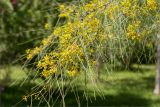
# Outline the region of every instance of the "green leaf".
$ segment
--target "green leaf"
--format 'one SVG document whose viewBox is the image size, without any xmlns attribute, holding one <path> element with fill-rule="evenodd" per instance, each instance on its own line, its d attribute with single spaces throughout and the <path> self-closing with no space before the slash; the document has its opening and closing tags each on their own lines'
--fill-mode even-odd
<svg viewBox="0 0 160 107">
<path fill-rule="evenodd" d="M 8 10 L 13 11 L 13 7 L 10 1 L 11 0 L 0 0 L 0 7 L 5 10 Z"/>
</svg>

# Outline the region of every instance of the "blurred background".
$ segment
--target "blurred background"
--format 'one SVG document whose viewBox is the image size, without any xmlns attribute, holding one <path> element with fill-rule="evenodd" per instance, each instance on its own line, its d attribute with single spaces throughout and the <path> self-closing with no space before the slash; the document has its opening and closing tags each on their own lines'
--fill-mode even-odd
<svg viewBox="0 0 160 107">
<path fill-rule="evenodd" d="M 4 107 L 18 104 L 18 106 L 24 106 L 28 104 L 28 102 L 21 101 L 23 95 L 29 92 L 34 85 L 38 84 L 37 80 L 29 81 L 24 81 L 28 76 L 28 72 L 33 71 L 29 68 L 24 67 L 25 57 L 25 52 L 28 48 L 32 48 L 39 44 L 42 39 L 50 34 L 50 31 L 46 31 L 44 27 L 47 22 L 54 27 L 58 19 L 58 5 L 63 4 L 74 3 L 77 1 L 67 0 L 0 0 L 0 106 L 4 106 Z M 149 43 L 145 46 L 134 45 L 129 47 L 128 51 L 132 50 L 130 56 L 126 58 L 128 65 L 124 66 L 126 62 L 121 60 L 117 58 L 117 66 L 114 71 L 112 71 L 106 75 L 103 75 L 103 71 L 105 71 L 105 67 L 101 71 L 100 77 L 103 81 L 99 84 L 103 87 L 104 96 L 103 99 L 96 95 L 96 101 L 92 94 L 90 95 L 92 100 L 87 102 L 84 100 L 83 95 L 79 96 L 82 101 L 82 105 L 88 104 L 90 106 L 143 106 L 147 107 L 160 106 L 160 97 L 153 95 L 153 91 L 155 83 L 155 60 L 156 50 L 153 43 Z M 71 106 L 78 105 L 72 92 L 66 98 L 66 105 Z M 37 105 L 38 102 L 35 101 L 34 105 Z M 78 90 L 80 94 L 82 90 Z M 29 77 L 32 79 L 31 74 Z"/>
</svg>

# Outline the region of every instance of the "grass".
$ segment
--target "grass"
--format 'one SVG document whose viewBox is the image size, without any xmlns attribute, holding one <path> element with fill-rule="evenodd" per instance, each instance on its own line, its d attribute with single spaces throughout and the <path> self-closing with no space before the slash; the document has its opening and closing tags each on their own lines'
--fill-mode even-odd
<svg viewBox="0 0 160 107">
<path fill-rule="evenodd" d="M 104 70 L 101 74 L 101 80 L 98 84 L 99 88 L 102 90 L 103 96 L 96 95 L 93 93 L 91 93 L 93 89 L 92 84 L 89 88 L 89 99 L 90 100 L 86 101 L 82 89 L 85 87 L 81 87 L 77 89 L 77 93 L 79 97 L 81 105 L 82 106 L 118 106 L 122 107 L 127 106 L 127 107 L 134 106 L 155 107 L 160 107 L 160 96 L 157 96 L 153 95 L 155 71 L 155 66 L 147 65 L 143 65 L 138 68 L 137 65 L 134 65 L 134 69 L 132 71 L 124 70 L 110 71 L 109 73 Z M 1 99 L 0 106 L 10 106 L 15 104 L 19 101 L 20 101 L 22 96 L 30 90 L 36 83 L 31 82 L 25 83 L 21 87 L 20 85 L 26 76 L 27 75 L 23 72 L 26 70 L 22 70 L 20 66 L 9 66 L 5 67 L 1 67 L 0 72 L 0 86 L 1 86 L 5 87 L 4 91 L 1 92 Z M 69 106 L 78 106 L 75 96 L 73 92 L 69 92 L 71 93 L 68 93 L 65 99 L 66 101 L 66 105 Z M 25 106 L 29 104 L 29 102 L 22 102 L 17 106 Z M 7 72 L 11 75 L 8 75 L 9 79 L 5 79 L 5 73 L 3 72 Z M 37 103 L 36 101 L 32 104 L 37 105 L 38 101 Z M 59 103 L 57 103 L 57 107 Z M 3 81 L 8 81 L 6 82 Z"/>
</svg>

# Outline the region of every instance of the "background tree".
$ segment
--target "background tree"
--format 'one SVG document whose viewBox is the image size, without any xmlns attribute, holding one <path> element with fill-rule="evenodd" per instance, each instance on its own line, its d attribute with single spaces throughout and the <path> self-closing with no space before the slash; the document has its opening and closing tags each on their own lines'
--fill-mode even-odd
<svg viewBox="0 0 160 107">
<path fill-rule="evenodd" d="M 45 23 L 46 24 L 47 23 L 54 26 L 55 24 L 57 11 L 56 8 L 56 1 L 52 1 L 48 2 L 49 1 L 43 1 L 35 0 L 33 1 L 19 0 L 15 2 L 15 1 L 10 2 L 9 0 L 1 0 L 0 2 L 1 6 L 0 7 L 2 8 L 1 11 L 3 11 L 0 15 L 0 59 L 1 61 L 0 62 L 1 64 L 10 63 L 10 61 L 13 61 L 20 58 L 24 54 L 26 49 L 30 47 L 32 47 L 40 41 L 43 36 L 47 35 L 47 32 L 49 31 L 43 31 Z M 54 18 L 50 19 L 50 15 L 53 15 Z M 51 10 L 50 7 L 53 7 Z M 34 39 L 34 43 L 33 41 Z"/>
<path fill-rule="evenodd" d="M 155 86 L 154 93 L 155 95 L 159 95 L 160 93 L 160 32 L 158 32 L 157 36 L 157 40 L 156 44 L 157 48 L 157 55 L 156 53 L 157 57 L 156 70 L 155 82 Z"/>
</svg>

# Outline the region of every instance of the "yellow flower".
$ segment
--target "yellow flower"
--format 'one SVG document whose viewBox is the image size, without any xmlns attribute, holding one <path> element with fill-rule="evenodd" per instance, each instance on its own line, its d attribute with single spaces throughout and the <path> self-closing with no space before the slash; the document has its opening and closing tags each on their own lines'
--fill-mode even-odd
<svg viewBox="0 0 160 107">
<path fill-rule="evenodd" d="M 36 47 L 35 49 L 34 47 L 33 54 L 36 55 L 40 52 L 40 48 L 39 47 Z"/>
<path fill-rule="evenodd" d="M 51 25 L 47 23 L 46 23 L 44 27 L 46 30 L 50 29 Z"/>
<path fill-rule="evenodd" d="M 149 10 L 156 10 L 157 6 L 157 4 L 155 0 L 147 0 L 147 6 Z"/>
<path fill-rule="evenodd" d="M 94 19 L 90 22 L 90 24 L 92 27 L 97 26 L 99 25 L 100 21 L 96 18 Z"/>
<path fill-rule="evenodd" d="M 74 31 L 73 26 L 71 22 L 69 22 L 64 26 L 63 31 L 64 29 L 64 33 L 69 34 L 70 34 Z"/>
<path fill-rule="evenodd" d="M 60 5 L 59 8 L 60 13 L 59 16 L 61 18 L 66 17 L 64 18 L 68 18 L 73 11 L 73 7 L 74 9 L 73 5 L 71 8 L 71 6 L 67 6 L 66 9 L 64 5 Z"/>
<path fill-rule="evenodd" d="M 134 40 L 139 38 L 140 37 L 136 30 L 137 29 L 137 25 L 135 24 L 136 25 L 129 24 L 127 30 L 127 35 L 130 39 Z"/>
<path fill-rule="evenodd" d="M 70 71 L 68 71 L 68 73 L 70 77 L 74 77 L 75 76 L 77 72 L 74 70 Z"/>
<path fill-rule="evenodd" d="M 38 61 L 37 66 L 39 68 L 43 67 L 42 66 L 42 62 L 40 61 Z"/>
<path fill-rule="evenodd" d="M 85 10 L 88 11 L 89 11 L 95 8 L 95 4 L 89 3 L 88 5 L 87 3 L 84 7 Z"/>
<path fill-rule="evenodd" d="M 58 71 L 57 67 L 53 66 L 52 66 L 49 71 L 50 75 L 52 75 Z"/>
<path fill-rule="evenodd" d="M 27 60 L 29 60 L 33 57 L 32 54 L 28 54 L 27 56 Z"/>
<path fill-rule="evenodd" d="M 62 34 L 62 30 L 61 27 L 56 27 L 53 32 L 54 37 L 55 36 L 58 36 Z"/>
<path fill-rule="evenodd" d="M 48 55 L 47 54 L 44 58 L 44 62 L 47 64 L 51 63 L 50 62 Z"/>
<path fill-rule="evenodd" d="M 50 35 L 49 37 L 42 40 L 42 44 L 45 46 L 50 44 L 51 43 L 51 39 L 52 39 Z"/>
<path fill-rule="evenodd" d="M 24 95 L 23 97 L 22 95 L 22 100 L 26 101 L 27 103 L 28 96 Z"/>
<path fill-rule="evenodd" d="M 122 0 L 120 3 L 122 10 L 124 14 L 129 15 L 130 13 L 130 8 L 132 5 L 130 0 Z"/>
<path fill-rule="evenodd" d="M 26 50 L 26 54 L 28 54 L 32 51 L 29 49 L 28 49 Z"/>
<path fill-rule="evenodd" d="M 64 34 L 64 37 L 63 38 L 67 40 L 71 39 L 71 34 Z"/>
<path fill-rule="evenodd" d="M 59 5 L 59 9 L 60 11 L 64 10 L 65 6 L 62 4 L 63 5 Z"/>
<path fill-rule="evenodd" d="M 133 25 L 137 28 L 140 26 L 141 22 L 142 21 L 135 21 L 134 24 L 136 25 Z"/>
<path fill-rule="evenodd" d="M 43 77 L 47 78 L 49 76 L 49 72 L 45 70 L 43 70 L 41 74 L 42 74 Z"/>
<path fill-rule="evenodd" d="M 30 49 L 27 49 L 26 52 L 26 56 L 27 60 L 29 60 L 33 57 L 32 52 Z"/>
<path fill-rule="evenodd" d="M 97 61 L 92 61 L 92 64 L 95 65 L 97 64 Z"/>
<path fill-rule="evenodd" d="M 58 15 L 60 18 L 66 17 L 66 19 L 69 15 L 69 13 L 67 12 L 63 12 Z"/>
<path fill-rule="evenodd" d="M 109 6 L 107 10 L 108 17 L 112 20 L 115 18 L 116 12 L 118 9 L 118 5 L 113 4 Z"/>
</svg>

